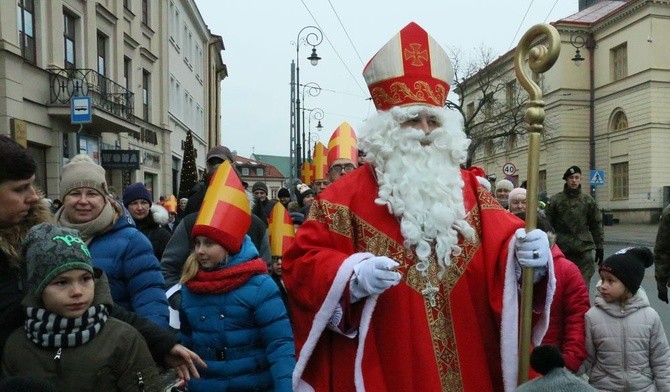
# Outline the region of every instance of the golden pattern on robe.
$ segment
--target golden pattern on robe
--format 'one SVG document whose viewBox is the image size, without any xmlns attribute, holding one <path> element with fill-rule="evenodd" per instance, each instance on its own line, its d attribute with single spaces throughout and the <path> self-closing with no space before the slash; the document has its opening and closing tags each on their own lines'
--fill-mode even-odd
<svg viewBox="0 0 670 392">
<path fill-rule="evenodd" d="M 481 232 L 480 209 L 503 209 L 490 192 L 479 186 L 477 195 L 479 204 L 467 213 L 466 220 L 476 233 L 474 240 L 466 240 L 459 235 L 460 255 L 452 259 L 451 265 L 447 268 L 441 282 L 438 278 L 436 256 L 434 248 L 431 256 L 427 275 L 432 286 L 439 288 L 437 295 L 437 306 L 431 306 L 428 299 L 424 297 L 424 304 L 433 342 L 433 348 L 443 391 L 452 391 L 463 390 L 463 386 L 453 324 L 452 323 L 451 302 L 447 299 L 480 245 L 479 237 Z M 401 264 L 399 269 L 406 284 L 420 294 L 426 286 L 426 278 L 416 270 L 417 257 L 414 251 L 406 249 L 403 245 L 352 213 L 347 206 L 334 204 L 324 200 L 316 200 L 310 211 L 308 219 L 315 219 L 328 225 L 329 230 L 353 240 L 356 252 L 369 252 L 375 255 L 383 255 L 397 261 Z"/>
</svg>

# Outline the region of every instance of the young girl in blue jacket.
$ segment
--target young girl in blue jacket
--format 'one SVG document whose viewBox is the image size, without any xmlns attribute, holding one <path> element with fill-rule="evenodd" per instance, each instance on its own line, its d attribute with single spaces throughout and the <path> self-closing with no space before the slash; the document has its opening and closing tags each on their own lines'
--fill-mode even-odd
<svg viewBox="0 0 670 392">
<path fill-rule="evenodd" d="M 291 376 L 295 363 L 293 335 L 285 307 L 276 284 L 267 273 L 267 267 L 246 232 L 251 222 L 249 205 L 240 182 L 229 164 L 220 166 L 212 180 L 192 233 L 195 245 L 194 250 L 185 263 L 181 278 L 182 292 L 180 315 L 182 343 L 197 353 L 207 364 L 207 369 L 199 369 L 201 378 L 191 380 L 188 384 L 189 391 L 291 391 Z"/>
</svg>

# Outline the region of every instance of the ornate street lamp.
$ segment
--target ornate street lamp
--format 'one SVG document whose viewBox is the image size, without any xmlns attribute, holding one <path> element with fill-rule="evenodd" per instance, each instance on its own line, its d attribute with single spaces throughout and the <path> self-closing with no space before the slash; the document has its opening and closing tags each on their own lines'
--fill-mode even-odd
<svg viewBox="0 0 670 392">
<path fill-rule="evenodd" d="M 591 32 L 576 32 L 571 35 L 570 42 L 575 49 L 575 55 L 571 60 L 579 67 L 585 59 L 580 53 L 580 49 L 585 47 L 588 51 L 589 61 L 589 170 L 589 181 L 591 171 L 596 169 L 595 151 L 596 147 L 595 142 L 595 116 L 594 112 L 595 98 L 594 71 L 594 51 L 596 47 L 594 38 Z M 595 186 L 589 185 L 590 189 L 590 193 L 595 199 Z"/>
<path fill-rule="evenodd" d="M 306 26 L 300 30 L 295 41 L 296 49 L 296 57 L 295 84 L 291 84 L 296 87 L 293 89 L 294 97 L 293 97 L 295 105 L 293 114 L 295 127 L 294 128 L 295 141 L 296 145 L 295 151 L 296 165 L 296 174 L 299 179 L 300 175 L 300 170 L 302 163 L 303 147 L 305 140 L 304 130 L 303 129 L 302 144 L 299 135 L 301 129 L 300 124 L 301 117 L 299 88 L 300 86 L 300 59 L 299 52 L 300 46 L 304 44 L 312 46 L 312 50 L 311 55 L 307 58 L 313 66 L 316 66 L 321 58 L 317 55 L 316 48 L 323 40 L 323 33 L 317 26 Z M 301 37 L 304 32 L 304 37 Z"/>
<path fill-rule="evenodd" d="M 309 96 L 314 97 L 318 96 L 321 92 L 321 88 L 316 82 L 310 82 L 302 86 L 302 95 L 301 95 L 303 106 L 305 103 L 305 92 Z M 311 154 L 306 154 L 307 147 L 306 144 L 308 141 L 305 134 L 305 111 L 310 112 L 312 109 L 303 108 L 300 114 L 303 117 L 301 118 L 302 124 L 302 138 L 301 138 L 303 149 L 302 160 L 303 162 L 307 160 L 311 159 Z"/>
<path fill-rule="evenodd" d="M 313 118 L 318 121 L 316 128 L 317 132 L 321 132 L 323 128 L 321 121 L 324 117 L 324 113 L 322 109 L 318 108 L 311 109 L 304 109 L 310 112 L 309 116 L 308 133 L 307 144 L 308 142 L 308 152 L 307 159 L 310 160 L 312 159 L 312 154 L 311 145 L 320 139 L 319 135 L 316 133 L 311 133 L 311 119 Z"/>
</svg>

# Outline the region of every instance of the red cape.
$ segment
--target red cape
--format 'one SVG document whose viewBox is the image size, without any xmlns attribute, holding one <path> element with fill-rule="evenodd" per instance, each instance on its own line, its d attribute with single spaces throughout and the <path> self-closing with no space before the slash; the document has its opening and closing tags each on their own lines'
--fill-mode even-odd
<svg viewBox="0 0 670 392">
<path fill-rule="evenodd" d="M 453 259 L 445 277 L 440 282 L 432 271 L 432 282 L 440 288 L 437 307 L 432 308 L 420 293 L 426 283 L 413 267 L 416 261 L 415 253 L 405 249 L 398 221 L 385 206 L 375 205 L 378 187 L 370 167 L 365 165 L 330 185 L 314 202 L 309 217 L 297 232 L 295 244 L 283 255 L 283 275 L 288 294 L 298 353 L 303 348 L 318 311 L 322 306 L 340 268 L 350 256 L 363 252 L 387 256 L 401 263 L 402 281 L 378 297 L 365 339 L 365 347 L 361 367 L 366 391 L 503 391 L 500 348 L 501 344 L 500 332 L 504 282 L 509 242 L 516 229 L 523 227 L 523 222 L 502 208 L 488 191 L 482 188 L 472 173 L 461 171 L 465 185 L 463 191 L 467 220 L 477 233 L 473 241 L 458 239 L 463 252 Z M 354 391 L 356 378 L 354 372 L 358 340 L 326 329 L 320 336 L 301 378 L 316 391 Z M 357 303 L 345 309 L 345 317 L 358 320 L 364 305 Z"/>
</svg>

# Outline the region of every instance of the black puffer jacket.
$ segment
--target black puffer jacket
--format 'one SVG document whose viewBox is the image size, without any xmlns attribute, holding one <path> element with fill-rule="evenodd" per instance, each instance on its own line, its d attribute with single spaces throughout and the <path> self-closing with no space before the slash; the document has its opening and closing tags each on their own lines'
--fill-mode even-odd
<svg viewBox="0 0 670 392">
<path fill-rule="evenodd" d="M 148 216 L 141 220 L 133 219 L 137 227 L 150 241 L 154 251 L 156 258 L 160 261 L 165 248 L 171 237 L 171 232 L 165 227 L 163 225 L 167 224 L 168 218 L 167 210 L 163 207 L 158 205 L 153 205 Z"/>
<path fill-rule="evenodd" d="M 20 304 L 25 294 L 24 291 L 26 283 L 23 271 L 24 263 L 21 253 L 21 245 L 24 238 L 31 227 L 37 224 L 50 221 L 52 215 L 44 203 L 39 202 L 34 205 L 29 212 L 28 216 L 17 225 L 0 229 L 0 358 L 7 338 L 10 334 L 24 324 L 24 314 Z"/>
</svg>

